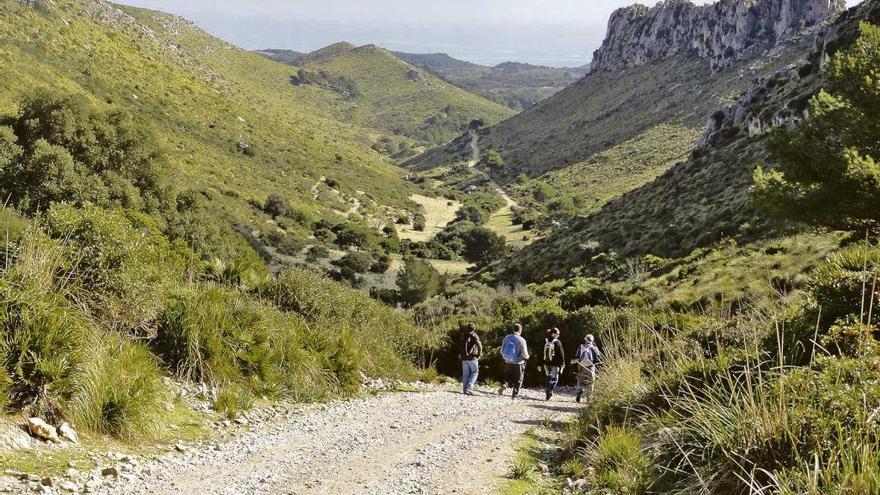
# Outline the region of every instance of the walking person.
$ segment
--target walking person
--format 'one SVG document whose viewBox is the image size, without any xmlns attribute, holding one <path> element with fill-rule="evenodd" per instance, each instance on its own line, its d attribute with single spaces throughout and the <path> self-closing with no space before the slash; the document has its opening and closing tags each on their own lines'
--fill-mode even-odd
<svg viewBox="0 0 880 495">
<path fill-rule="evenodd" d="M 565 367 L 565 356 L 563 347 L 560 338 L 560 331 L 557 327 L 547 331 L 547 335 L 544 348 L 542 365 L 547 377 L 546 390 L 546 400 L 550 400 L 552 397 L 561 375 Z"/>
<path fill-rule="evenodd" d="M 595 337 L 590 334 L 585 337 L 582 344 L 578 347 L 576 358 L 578 368 L 577 377 L 577 385 L 576 402 L 580 403 L 584 393 L 586 392 L 588 400 L 593 396 L 597 366 L 604 357 L 598 346 L 595 345 Z"/>
<path fill-rule="evenodd" d="M 462 377 L 463 393 L 466 395 L 474 395 L 473 390 L 478 378 L 479 370 L 479 360 L 483 352 L 483 347 L 476 330 L 476 325 L 471 322 L 466 327 L 463 337 L 461 357 L 462 363 Z"/>
<path fill-rule="evenodd" d="M 517 397 L 523 384 L 526 362 L 529 358 L 528 348 L 525 339 L 521 336 L 523 328 L 521 324 L 515 324 L 510 334 L 505 337 L 501 345 L 502 357 L 505 362 L 505 383 L 499 390 L 499 395 L 503 395 L 508 387 L 512 389 L 512 399 Z"/>
</svg>

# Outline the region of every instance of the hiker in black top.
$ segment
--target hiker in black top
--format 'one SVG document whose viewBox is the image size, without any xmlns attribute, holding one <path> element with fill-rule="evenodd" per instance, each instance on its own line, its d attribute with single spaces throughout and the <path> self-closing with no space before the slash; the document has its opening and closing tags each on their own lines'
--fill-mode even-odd
<svg viewBox="0 0 880 495">
<path fill-rule="evenodd" d="M 476 383 L 479 372 L 479 358 L 481 357 L 483 350 L 482 344 L 476 331 L 476 327 L 474 323 L 469 323 L 466 328 L 463 336 L 460 355 L 462 362 L 462 375 L 463 393 L 467 395 L 474 395 L 472 390 Z"/>
<path fill-rule="evenodd" d="M 546 400 L 550 400 L 557 385 L 560 377 L 565 367 L 565 356 L 563 347 L 561 341 L 559 340 L 560 332 L 558 328 L 548 330 L 544 348 L 542 364 L 547 377 L 546 392 Z"/>
</svg>

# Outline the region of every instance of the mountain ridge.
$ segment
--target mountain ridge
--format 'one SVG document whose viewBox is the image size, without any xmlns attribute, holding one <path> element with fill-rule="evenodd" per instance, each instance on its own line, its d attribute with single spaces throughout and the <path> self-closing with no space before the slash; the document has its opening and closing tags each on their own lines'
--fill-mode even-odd
<svg viewBox="0 0 880 495">
<path fill-rule="evenodd" d="M 687 0 L 665 0 L 652 8 L 638 4 L 619 9 L 612 14 L 608 24 L 608 34 L 602 45 L 594 54 L 592 66 L 593 70 L 621 70 L 677 55 L 693 55 L 709 60 L 713 71 L 720 71 L 733 65 L 736 61 L 750 58 L 758 51 L 798 32 L 817 25 L 828 17 L 845 10 L 845 0 L 745 0 L 723 1 L 705 5 L 696 5 Z"/>
</svg>

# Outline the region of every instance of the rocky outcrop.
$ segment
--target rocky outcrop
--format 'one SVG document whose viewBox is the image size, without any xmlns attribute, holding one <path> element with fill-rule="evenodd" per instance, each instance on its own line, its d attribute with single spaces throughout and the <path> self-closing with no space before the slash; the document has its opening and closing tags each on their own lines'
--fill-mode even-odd
<svg viewBox="0 0 880 495">
<path fill-rule="evenodd" d="M 794 35 L 805 29 L 818 25 L 830 16 L 845 9 L 845 0 L 721 0 L 714 4 L 698 6 L 687 0 L 666 0 L 651 8 L 638 4 L 613 12 L 609 23 L 607 36 L 602 46 L 594 55 L 593 70 L 619 70 L 678 55 L 697 56 L 709 60 L 714 71 L 724 70 L 738 60 L 750 58 L 765 48 Z"/>
</svg>

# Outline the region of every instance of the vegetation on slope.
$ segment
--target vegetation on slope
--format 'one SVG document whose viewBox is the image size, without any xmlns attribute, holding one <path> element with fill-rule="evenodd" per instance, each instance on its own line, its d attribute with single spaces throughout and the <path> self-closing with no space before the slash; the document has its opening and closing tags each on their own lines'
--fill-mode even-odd
<svg viewBox="0 0 880 495">
<path fill-rule="evenodd" d="M 797 69 L 787 68 L 761 81 L 728 111 L 717 112 L 712 120 L 724 122 L 687 160 L 675 166 L 652 182 L 611 201 L 592 215 L 579 217 L 539 242 L 512 257 L 500 270 L 512 279 L 537 280 L 561 276 L 575 267 L 586 264 L 599 253 L 613 251 L 624 257 L 639 256 L 649 253 L 665 257 L 685 255 L 699 246 L 707 246 L 724 237 L 755 238 L 778 226 L 755 208 L 749 195 L 754 167 L 768 162 L 767 133 L 774 126 L 796 122 L 812 96 L 818 93 L 825 80 L 818 59 L 834 54 L 854 41 L 852 32 L 860 19 L 877 20 L 878 8 L 875 2 L 866 2 L 834 23 L 825 37 L 823 48 Z"/>
<path fill-rule="evenodd" d="M 308 239 L 314 234 L 308 223 L 275 224 L 260 208 L 271 194 L 279 195 L 309 219 L 338 223 L 348 207 L 339 204 L 359 195 L 362 207 L 382 218 L 417 206 L 407 200 L 414 189 L 400 179 L 400 170 L 371 149 L 373 132 L 338 121 L 339 114 L 328 110 L 347 103 L 334 92 L 312 86 L 302 87 L 290 85 L 290 69 L 215 39 L 181 19 L 161 13 L 100 3 L 61 0 L 40 9 L 15 1 L 0 2 L 0 60 L 0 114 L 18 116 L 20 102 L 37 88 L 53 88 L 60 93 L 80 95 L 93 113 L 125 113 L 138 116 L 132 127 L 149 127 L 156 135 L 154 152 L 164 155 L 162 174 L 170 174 L 180 190 L 192 190 L 204 208 L 227 225 L 237 225 L 256 247 L 275 244 L 268 236 Z"/>
<path fill-rule="evenodd" d="M 387 140 L 395 136 L 405 136 L 424 146 L 435 146 L 445 143 L 465 130 L 474 119 L 493 124 L 513 115 L 513 111 L 455 86 L 401 60 L 385 50 L 372 45 L 356 48 L 348 43 L 338 43 L 296 59 L 295 64 L 300 67 L 293 82 L 302 86 L 301 81 L 311 81 L 311 85 L 327 88 L 344 96 L 349 104 L 337 107 L 347 121 L 383 131 Z M 396 142 L 397 147 L 409 144 Z"/>
<path fill-rule="evenodd" d="M 430 71 L 443 79 L 486 98 L 519 111 L 529 108 L 555 94 L 584 76 L 588 71 L 588 67 L 572 68 L 555 68 L 521 63 L 509 62 L 490 67 L 455 59 L 446 54 L 415 54 L 399 52 L 393 52 L 395 56 L 413 65 Z"/>
</svg>

